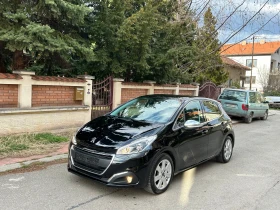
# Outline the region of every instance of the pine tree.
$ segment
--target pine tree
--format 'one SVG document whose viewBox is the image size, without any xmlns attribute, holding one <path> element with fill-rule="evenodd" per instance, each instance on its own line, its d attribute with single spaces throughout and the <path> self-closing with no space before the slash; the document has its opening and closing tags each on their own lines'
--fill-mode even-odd
<svg viewBox="0 0 280 210">
<path fill-rule="evenodd" d="M 227 80 L 228 76 L 223 67 L 221 58 L 218 49 L 220 44 L 218 38 L 218 33 L 216 30 L 216 23 L 217 23 L 216 19 L 213 15 L 210 8 L 208 8 L 204 15 L 204 23 L 203 27 L 199 31 L 199 33 L 195 43 L 196 45 L 195 49 L 196 57 L 196 69 L 194 73 L 197 77 L 196 82 L 203 83 L 207 81 L 211 81 L 218 85 L 223 83 Z"/>
<path fill-rule="evenodd" d="M 85 19 L 91 10 L 85 5 L 83 0 L 40 0 L 36 1 L 32 0 L 2 0 L 0 4 L 0 40 L 3 44 L 3 47 L 13 53 L 12 64 L 12 70 L 24 69 L 35 70 L 40 74 L 54 75 L 58 73 L 62 73 L 69 74 L 71 69 L 70 60 L 74 58 L 84 58 L 89 61 L 94 59 L 94 54 L 89 39 L 85 39 L 86 34 Z"/>
</svg>

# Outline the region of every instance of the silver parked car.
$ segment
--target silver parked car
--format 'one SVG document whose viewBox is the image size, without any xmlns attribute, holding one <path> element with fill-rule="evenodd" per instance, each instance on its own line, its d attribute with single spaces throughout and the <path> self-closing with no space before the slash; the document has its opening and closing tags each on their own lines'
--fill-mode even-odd
<svg viewBox="0 0 280 210">
<path fill-rule="evenodd" d="M 280 103 L 280 96 L 266 96 L 265 99 L 267 102 L 272 103 Z"/>
</svg>

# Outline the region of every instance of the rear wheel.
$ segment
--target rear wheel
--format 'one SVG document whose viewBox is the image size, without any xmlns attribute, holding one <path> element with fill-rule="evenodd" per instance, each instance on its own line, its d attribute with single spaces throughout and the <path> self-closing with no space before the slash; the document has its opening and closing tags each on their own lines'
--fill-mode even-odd
<svg viewBox="0 0 280 210">
<path fill-rule="evenodd" d="M 166 191 L 169 186 L 171 181 L 173 177 L 173 162 L 170 156 L 164 153 L 159 156 L 159 157 L 155 159 L 152 163 L 151 169 L 149 174 L 147 186 L 144 189 L 149 192 L 155 194 L 160 194 Z"/>
<path fill-rule="evenodd" d="M 253 113 L 250 113 L 250 115 L 244 119 L 247 124 L 248 122 L 248 124 L 252 122 L 253 117 Z"/>
<path fill-rule="evenodd" d="M 217 160 L 222 163 L 226 163 L 230 161 L 232 155 L 233 149 L 233 142 L 231 137 L 229 136 L 227 136 L 223 145 L 222 151 L 220 153 L 217 157 Z"/>
<path fill-rule="evenodd" d="M 268 111 L 267 109 L 263 117 L 259 118 L 262 120 L 266 120 L 268 117 Z"/>
</svg>

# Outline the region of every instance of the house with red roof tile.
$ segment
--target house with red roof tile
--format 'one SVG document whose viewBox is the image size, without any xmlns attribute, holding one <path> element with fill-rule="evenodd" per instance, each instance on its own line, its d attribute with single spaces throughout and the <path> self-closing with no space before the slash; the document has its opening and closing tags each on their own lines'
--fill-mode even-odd
<svg viewBox="0 0 280 210">
<path fill-rule="evenodd" d="M 228 81 L 223 85 L 226 87 L 230 87 L 235 86 L 236 82 L 237 83 L 242 87 L 244 88 L 246 75 L 246 71 L 250 71 L 251 69 L 225 56 L 222 56 L 221 58 L 226 71 L 227 71 L 229 76 Z"/>
<path fill-rule="evenodd" d="M 252 89 L 254 90 L 263 91 L 265 81 L 268 82 L 269 76 L 271 74 L 278 74 L 280 71 L 280 41 L 272 42 L 267 42 L 262 40 L 259 42 L 255 42 L 253 47 L 253 43 L 248 43 L 244 42 L 236 44 L 227 44 L 222 47 L 220 51 L 221 56 L 229 58 L 236 62 L 248 67 L 251 69 L 252 61 L 252 53 L 253 55 L 252 78 Z M 245 88 L 249 90 L 250 84 L 251 71 L 246 71 L 245 82 Z"/>
</svg>

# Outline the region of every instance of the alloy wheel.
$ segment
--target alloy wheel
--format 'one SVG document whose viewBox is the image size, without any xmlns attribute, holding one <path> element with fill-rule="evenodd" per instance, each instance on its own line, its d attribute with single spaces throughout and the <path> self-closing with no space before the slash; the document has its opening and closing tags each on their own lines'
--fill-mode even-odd
<svg viewBox="0 0 280 210">
<path fill-rule="evenodd" d="M 232 147 L 233 149 L 232 145 L 232 141 L 229 139 L 227 139 L 224 145 L 224 158 L 227 160 L 229 160 L 232 154 Z"/>
<path fill-rule="evenodd" d="M 154 177 L 154 183 L 156 187 L 160 190 L 161 190 L 167 187 L 171 179 L 172 173 L 172 166 L 168 159 L 163 159 L 157 166 L 155 170 Z"/>
</svg>

